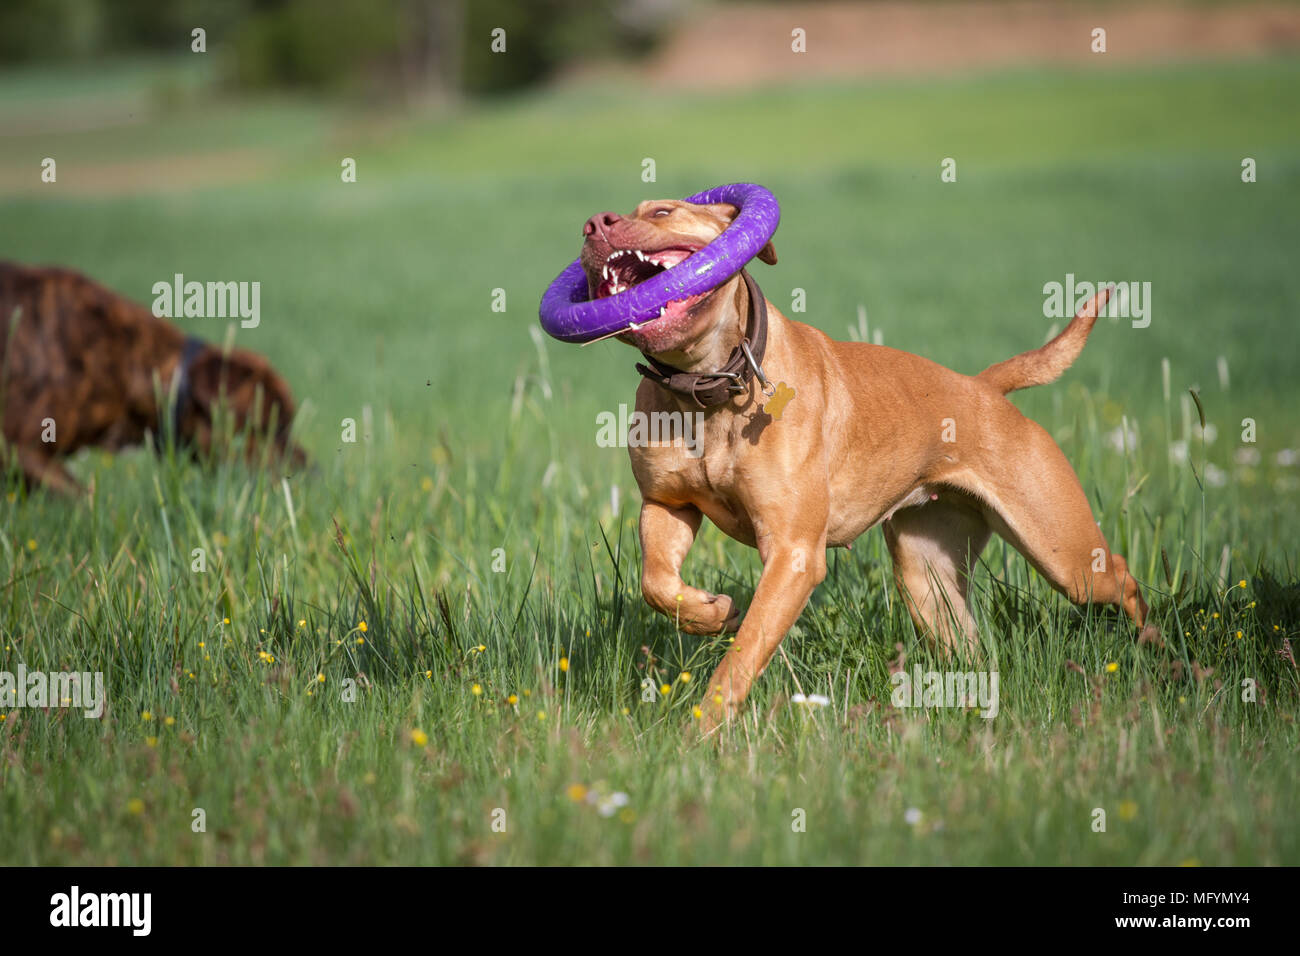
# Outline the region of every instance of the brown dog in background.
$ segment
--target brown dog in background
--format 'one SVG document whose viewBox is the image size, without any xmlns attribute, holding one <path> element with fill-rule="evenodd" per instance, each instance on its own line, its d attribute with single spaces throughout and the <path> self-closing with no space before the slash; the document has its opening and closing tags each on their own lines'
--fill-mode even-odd
<svg viewBox="0 0 1300 956">
<path fill-rule="evenodd" d="M 919 631 L 945 652 L 977 650 L 977 631 L 968 604 L 969 574 L 993 531 L 1010 543 L 1057 589 L 1074 602 L 1117 604 L 1142 629 L 1148 610 L 1122 556 L 1112 553 L 1093 516 L 1079 480 L 1052 438 L 1004 397 L 1010 391 L 1056 380 L 1079 354 L 1110 290 L 1098 293 L 1050 343 L 967 377 L 914 354 L 862 343 L 843 343 L 778 313 L 743 271 L 709 293 L 669 304 L 663 315 L 618 336 L 647 356 L 635 408 L 645 415 L 703 416 L 691 442 L 627 443 L 641 496 L 642 591 L 647 602 L 695 634 L 739 633 L 706 688 L 706 726 L 714 727 L 735 712 L 826 574 L 826 548 L 847 547 L 863 532 L 882 523 L 899 590 Z M 629 218 L 605 212 L 588 219 L 581 258 L 593 298 L 611 295 L 681 262 L 720 234 L 737 214 L 734 206 L 647 200 Z M 680 570 L 705 515 L 731 537 L 758 549 L 764 568 L 743 623 L 733 599 L 684 584 Z M 766 306 L 766 350 L 749 363 L 739 346 L 752 338 Z M 730 394 L 718 396 L 732 379 L 709 373 L 751 368 Z M 758 258 L 776 263 L 770 243 Z"/>
<path fill-rule="evenodd" d="M 166 321 L 81 274 L 67 269 L 30 267 L 0 261 L 0 394 L 3 398 L 3 434 L 10 455 L 15 458 L 26 481 L 72 495 L 81 489 L 59 460 L 83 447 L 96 445 L 114 450 L 144 442 L 147 432 L 157 440 L 167 427 L 174 429 L 176 443 L 207 454 L 213 447 L 213 413 L 220 401 L 225 402 L 237 431 L 250 426 L 249 456 L 255 456 L 259 436 L 270 435 L 274 451 L 297 465 L 306 461 L 302 451 L 288 439 L 294 407 L 289 387 L 262 356 L 239 348 L 228 353 L 188 336 Z M 155 375 L 162 384 L 162 406 L 155 388 Z"/>
</svg>

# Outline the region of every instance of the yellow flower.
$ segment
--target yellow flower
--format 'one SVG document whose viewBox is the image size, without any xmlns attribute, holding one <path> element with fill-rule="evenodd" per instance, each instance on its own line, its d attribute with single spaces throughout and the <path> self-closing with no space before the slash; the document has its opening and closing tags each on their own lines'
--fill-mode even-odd
<svg viewBox="0 0 1300 956">
<path fill-rule="evenodd" d="M 318 673 L 317 678 L 317 682 L 322 684 L 326 682 L 326 676 L 322 673 Z"/>
<path fill-rule="evenodd" d="M 546 720 L 546 715 L 544 711 L 538 709 L 537 714 L 537 720 L 542 721 Z"/>
<path fill-rule="evenodd" d="M 426 670 L 425 675 L 426 679 L 431 679 L 432 675 L 432 670 Z"/>
<path fill-rule="evenodd" d="M 145 806 L 143 801 L 138 798 L 133 798 L 127 802 L 126 810 L 133 815 L 140 815 L 144 812 Z"/>
<path fill-rule="evenodd" d="M 37 550 L 38 545 L 36 539 L 29 539 L 27 542 L 27 547 L 29 551 L 33 551 Z"/>
<path fill-rule="evenodd" d="M 358 623 L 357 627 L 362 633 L 366 633 L 368 630 L 367 623 L 363 620 Z"/>
<path fill-rule="evenodd" d="M 671 693 L 672 687 L 666 683 L 660 686 L 660 691 L 662 695 L 667 695 Z"/>
<path fill-rule="evenodd" d="M 1239 630 L 1236 633 L 1236 638 L 1240 641 L 1243 637 L 1243 631 Z"/>
<path fill-rule="evenodd" d="M 1212 619 L 1219 619 L 1220 615 L 1217 611 L 1212 614 Z"/>
<path fill-rule="evenodd" d="M 580 802 L 584 800 L 588 792 L 587 787 L 581 784 L 576 783 L 570 785 L 566 791 L 569 798 L 574 802 Z"/>
<path fill-rule="evenodd" d="M 479 653 L 486 651 L 486 646 L 481 644 L 474 649 Z"/>
<path fill-rule="evenodd" d="M 356 645 L 365 645 L 365 639 L 359 636 L 356 640 Z"/>
<path fill-rule="evenodd" d="M 679 680 L 684 684 L 689 683 L 691 679 L 691 673 L 684 671 L 679 675 Z"/>
<path fill-rule="evenodd" d="M 410 739 L 413 744 L 418 747 L 423 747 L 427 745 L 428 741 L 428 737 L 426 733 L 419 729 L 413 729 L 410 733 Z"/>
<path fill-rule="evenodd" d="M 472 685 L 471 690 L 472 694 L 479 697 L 482 693 L 482 687 L 476 683 Z"/>
<path fill-rule="evenodd" d="M 164 719 L 164 724 L 169 727 L 174 726 L 175 722 L 175 717 L 169 716 Z"/>
<path fill-rule="evenodd" d="M 158 737 L 154 736 L 146 737 L 146 743 L 148 747 L 152 748 L 156 748 L 158 743 Z"/>
<path fill-rule="evenodd" d="M 150 710 L 144 710 L 141 715 L 142 720 L 147 721 L 151 721 L 153 716 Z"/>
<path fill-rule="evenodd" d="M 298 622 L 298 628 L 306 628 L 306 623 L 305 619 L 300 619 Z"/>
<path fill-rule="evenodd" d="M 510 694 L 507 698 L 507 703 L 512 706 L 516 705 L 518 702 L 518 697 L 514 694 Z"/>
<path fill-rule="evenodd" d="M 1106 671 L 1112 673 L 1116 672 L 1119 666 L 1117 662 L 1109 662 L 1106 666 Z"/>
<path fill-rule="evenodd" d="M 427 476 L 424 476 L 421 481 L 421 489 L 425 492 L 431 492 L 434 487 L 434 483 L 431 477 Z"/>
<path fill-rule="evenodd" d="M 719 693 L 714 696 L 713 700 L 715 704 L 721 705 L 723 702 L 723 696 Z"/>
<path fill-rule="evenodd" d="M 524 689 L 522 693 L 525 698 L 527 698 L 531 696 L 531 690 L 528 689 Z"/>
<path fill-rule="evenodd" d="M 226 617 L 222 619 L 224 625 L 228 625 L 231 623 L 230 618 Z"/>
<path fill-rule="evenodd" d="M 1136 818 L 1138 811 L 1138 804 L 1131 800 L 1125 800 L 1120 803 L 1119 808 L 1119 815 L 1122 821 L 1130 821 Z"/>
<path fill-rule="evenodd" d="M 1242 588 L 1246 588 L 1247 582 L 1244 578 L 1238 582 L 1238 586 Z"/>
<path fill-rule="evenodd" d="M 693 708 L 692 714 L 695 719 L 701 719 L 703 715 L 703 712 L 701 708 L 697 706 L 698 707 Z"/>
<path fill-rule="evenodd" d="M 198 646 L 202 649 L 206 647 L 206 643 L 202 641 L 198 642 Z"/>
<path fill-rule="evenodd" d="M 567 657 L 561 657 L 559 663 L 559 667 L 562 672 L 567 672 L 569 668 L 569 661 Z"/>
<path fill-rule="evenodd" d="M 630 708 L 624 706 L 621 711 L 622 715 L 626 716 L 630 714 Z"/>
</svg>

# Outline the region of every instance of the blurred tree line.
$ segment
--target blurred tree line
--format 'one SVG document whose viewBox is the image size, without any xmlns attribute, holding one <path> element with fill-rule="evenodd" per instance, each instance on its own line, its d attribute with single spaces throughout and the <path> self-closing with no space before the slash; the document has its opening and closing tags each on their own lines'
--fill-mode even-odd
<svg viewBox="0 0 1300 956">
<path fill-rule="evenodd" d="M 647 50 L 686 0 L 0 0 L 0 63 L 81 59 L 116 53 L 190 51 L 192 29 L 205 29 L 208 54 L 219 56 L 222 80 L 240 89 L 301 88 L 330 92 L 399 90 L 411 95 L 455 96 L 516 89 L 540 81 L 574 59 L 632 55 Z M 492 52 L 492 30 L 505 29 L 506 55 Z"/>
</svg>

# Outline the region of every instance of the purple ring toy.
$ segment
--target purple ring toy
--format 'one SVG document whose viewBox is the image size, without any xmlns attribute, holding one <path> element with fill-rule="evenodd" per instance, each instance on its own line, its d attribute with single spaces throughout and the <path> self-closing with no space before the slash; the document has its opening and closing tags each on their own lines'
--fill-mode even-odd
<svg viewBox="0 0 1300 956">
<path fill-rule="evenodd" d="M 590 342 L 658 317 L 661 309 L 670 302 L 709 292 L 738 273 L 772 237 L 780 220 L 780 207 L 772 193 L 756 184 L 742 183 L 719 186 L 689 197 L 684 201 L 697 204 L 730 203 L 740 210 L 731 224 L 714 240 L 680 263 L 616 295 L 594 300 L 588 299 L 587 279 L 580 260 L 575 260 L 551 283 L 541 301 L 539 312 L 541 325 L 548 334 L 561 341 L 579 343 Z"/>
</svg>

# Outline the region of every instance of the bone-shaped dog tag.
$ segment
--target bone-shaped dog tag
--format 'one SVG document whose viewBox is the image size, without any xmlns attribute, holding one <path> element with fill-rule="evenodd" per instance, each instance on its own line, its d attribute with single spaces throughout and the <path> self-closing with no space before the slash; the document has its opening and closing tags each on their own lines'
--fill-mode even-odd
<svg viewBox="0 0 1300 956">
<path fill-rule="evenodd" d="M 793 400 L 796 394 L 796 390 L 782 381 L 776 384 L 773 394 L 761 409 L 775 421 L 780 421 L 788 404 Z"/>
</svg>

